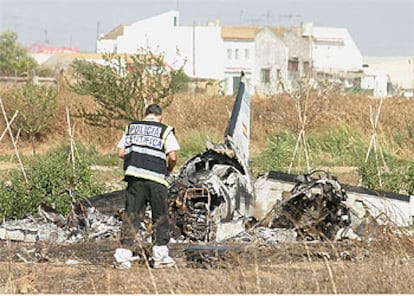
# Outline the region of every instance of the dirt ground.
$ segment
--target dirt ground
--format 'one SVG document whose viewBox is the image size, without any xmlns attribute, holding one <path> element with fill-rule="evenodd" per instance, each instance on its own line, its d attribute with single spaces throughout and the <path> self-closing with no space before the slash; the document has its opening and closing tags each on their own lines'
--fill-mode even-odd
<svg viewBox="0 0 414 296">
<path fill-rule="evenodd" d="M 412 247 L 413 238 L 409 237 L 398 241 L 375 243 L 349 241 L 337 242 L 301 242 L 273 245 L 262 245 L 240 244 L 236 246 L 240 252 L 230 252 L 228 256 L 214 264 L 199 266 L 188 264 L 184 250 L 190 246 L 186 244 L 170 244 L 170 252 L 177 262 L 176 267 L 165 269 L 152 269 L 145 262 L 141 263 L 135 262 L 130 270 L 119 270 L 114 268 L 114 251 L 119 246 L 115 239 L 69 244 L 24 243 L 0 241 L 0 293 L 61 294 L 123 294 L 136 293 L 143 294 L 172 293 L 187 294 L 296 293 L 414 293 L 414 251 Z"/>
</svg>

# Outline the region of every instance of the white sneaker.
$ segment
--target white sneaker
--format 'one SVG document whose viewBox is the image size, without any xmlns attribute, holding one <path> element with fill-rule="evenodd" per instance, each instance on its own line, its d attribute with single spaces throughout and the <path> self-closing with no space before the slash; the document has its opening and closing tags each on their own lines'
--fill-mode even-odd
<svg viewBox="0 0 414 296">
<path fill-rule="evenodd" d="M 116 263 L 115 266 L 115 268 L 121 270 L 130 269 L 132 265 L 133 264 L 129 261 L 127 261 L 120 263 Z"/>
<path fill-rule="evenodd" d="M 116 261 L 115 268 L 118 269 L 127 269 L 131 268 L 132 264 L 132 262 L 139 259 L 139 256 L 133 256 L 133 252 L 131 250 L 123 248 L 117 248 L 114 254 L 114 256 Z"/>
<path fill-rule="evenodd" d="M 154 262 L 153 267 L 157 269 L 162 268 L 171 267 L 175 265 L 175 260 L 168 255 L 169 251 L 167 247 L 168 246 L 153 246 L 152 250 L 153 252 L 152 257 Z"/>
</svg>

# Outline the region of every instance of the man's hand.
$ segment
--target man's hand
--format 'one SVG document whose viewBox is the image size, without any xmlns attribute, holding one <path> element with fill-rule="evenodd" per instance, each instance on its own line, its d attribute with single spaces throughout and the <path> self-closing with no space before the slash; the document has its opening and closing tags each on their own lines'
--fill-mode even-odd
<svg viewBox="0 0 414 296">
<path fill-rule="evenodd" d="M 125 150 L 121 148 L 118 148 L 117 153 L 118 157 L 122 158 L 123 159 L 125 154 Z"/>
</svg>

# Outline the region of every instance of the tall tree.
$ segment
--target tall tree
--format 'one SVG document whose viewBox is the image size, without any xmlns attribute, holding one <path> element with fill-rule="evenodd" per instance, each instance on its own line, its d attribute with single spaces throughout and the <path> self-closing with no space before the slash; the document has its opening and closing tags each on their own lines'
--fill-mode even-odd
<svg viewBox="0 0 414 296">
<path fill-rule="evenodd" d="M 98 106 L 92 110 L 81 106 L 78 110 L 78 115 L 84 118 L 87 123 L 96 126 L 124 129 L 126 122 L 141 118 L 146 105 L 156 103 L 165 108 L 172 102 L 174 95 L 187 80 L 187 77 L 182 70 L 183 66 L 177 70 L 168 66 L 164 60 L 164 56 L 155 54 L 148 49 L 142 49 L 139 53 L 132 55 L 125 55 L 103 54 L 105 65 L 101 65 L 83 60 L 74 60 L 73 65 L 75 82 L 70 85 L 70 89 L 80 95 L 89 95 L 93 97 Z"/>
<path fill-rule="evenodd" d="M 18 76 L 24 72 L 28 72 L 36 67 L 37 65 L 36 61 L 31 57 L 27 53 L 24 47 L 17 43 L 18 37 L 17 33 L 10 31 L 5 31 L 0 34 L 0 75 L 7 76 L 13 75 Z"/>
</svg>

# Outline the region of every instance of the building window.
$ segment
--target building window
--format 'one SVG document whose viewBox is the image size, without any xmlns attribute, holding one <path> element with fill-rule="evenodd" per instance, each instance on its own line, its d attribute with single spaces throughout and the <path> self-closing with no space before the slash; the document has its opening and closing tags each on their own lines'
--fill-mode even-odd
<svg viewBox="0 0 414 296">
<path fill-rule="evenodd" d="M 238 60 L 239 58 L 239 49 L 235 49 L 235 60 Z"/>
<path fill-rule="evenodd" d="M 249 60 L 249 49 L 245 49 L 244 52 L 245 60 Z"/>
<path fill-rule="evenodd" d="M 176 27 L 177 25 L 177 16 L 174 16 L 173 22 L 173 26 Z"/>
<path fill-rule="evenodd" d="M 270 69 L 264 68 L 262 69 L 261 70 L 261 83 L 267 84 L 270 83 Z"/>
<path fill-rule="evenodd" d="M 309 62 L 305 62 L 303 63 L 304 73 L 309 73 L 310 71 L 310 64 Z"/>
<path fill-rule="evenodd" d="M 299 68 L 299 62 L 297 58 L 294 58 L 288 61 L 288 71 L 291 72 L 298 72 Z"/>
<path fill-rule="evenodd" d="M 232 51 L 229 47 L 229 49 L 227 49 L 227 59 L 230 60 L 232 59 Z"/>
</svg>

